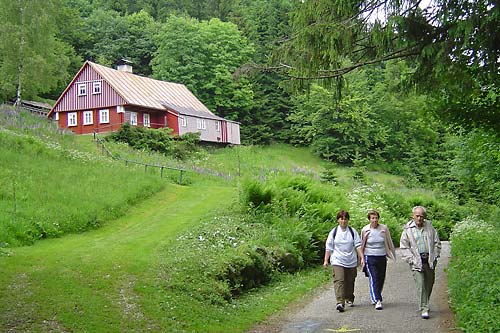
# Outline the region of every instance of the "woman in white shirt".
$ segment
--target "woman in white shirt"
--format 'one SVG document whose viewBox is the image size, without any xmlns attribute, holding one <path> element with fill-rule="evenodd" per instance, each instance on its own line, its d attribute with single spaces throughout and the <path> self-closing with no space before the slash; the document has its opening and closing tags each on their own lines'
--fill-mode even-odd
<svg viewBox="0 0 500 333">
<path fill-rule="evenodd" d="M 386 225 L 379 223 L 380 215 L 377 210 L 370 210 L 367 215 L 368 219 L 370 223 L 362 228 L 361 234 L 362 242 L 361 249 L 363 253 L 365 264 L 363 270 L 369 279 L 371 300 L 377 310 L 383 310 L 382 299 L 382 292 L 385 280 L 387 263 L 387 256 L 395 261 L 395 250 L 389 230 Z"/>
<path fill-rule="evenodd" d="M 326 269 L 330 264 L 332 265 L 334 284 L 336 299 L 336 308 L 339 312 L 343 312 L 346 305 L 353 306 L 354 298 L 354 284 L 357 273 L 358 260 L 364 267 L 364 261 L 361 249 L 361 238 L 356 230 L 348 226 L 349 218 L 349 212 L 342 210 L 337 213 L 337 220 L 339 225 L 332 229 L 329 234 L 326 241 L 324 261 L 323 265 Z"/>
</svg>

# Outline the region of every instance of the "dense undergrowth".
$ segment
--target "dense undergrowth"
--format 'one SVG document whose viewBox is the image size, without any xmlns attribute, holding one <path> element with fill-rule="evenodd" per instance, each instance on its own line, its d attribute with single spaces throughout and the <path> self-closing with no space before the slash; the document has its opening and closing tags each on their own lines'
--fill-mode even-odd
<svg viewBox="0 0 500 333">
<path fill-rule="evenodd" d="M 452 309 L 455 313 L 458 325 L 464 332 L 499 332 L 498 323 L 500 316 L 500 267 L 497 262 L 500 255 L 500 248 L 497 243 L 500 238 L 500 232 L 497 225 L 485 221 L 476 216 L 471 216 L 456 224 L 451 237 L 452 245 L 452 258 L 448 270 L 448 279 Z M 498 207 L 495 213 L 498 217 Z"/>
</svg>

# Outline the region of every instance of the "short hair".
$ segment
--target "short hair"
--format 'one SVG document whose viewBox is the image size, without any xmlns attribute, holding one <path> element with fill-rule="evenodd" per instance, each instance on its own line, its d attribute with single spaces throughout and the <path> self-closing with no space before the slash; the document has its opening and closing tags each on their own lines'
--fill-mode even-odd
<svg viewBox="0 0 500 333">
<path fill-rule="evenodd" d="M 417 209 L 422 209 L 422 210 L 425 216 L 426 214 L 426 208 L 422 206 L 417 206 L 413 207 L 412 211 L 413 215 Z"/>
<path fill-rule="evenodd" d="M 367 216 L 367 217 L 369 220 L 371 215 L 376 215 L 379 219 L 380 217 L 380 215 L 378 211 L 376 210 L 369 210 Z"/>
<path fill-rule="evenodd" d="M 342 217 L 346 218 L 348 221 L 350 218 L 348 211 L 344 210 L 340 210 L 337 214 L 337 220 Z"/>
</svg>

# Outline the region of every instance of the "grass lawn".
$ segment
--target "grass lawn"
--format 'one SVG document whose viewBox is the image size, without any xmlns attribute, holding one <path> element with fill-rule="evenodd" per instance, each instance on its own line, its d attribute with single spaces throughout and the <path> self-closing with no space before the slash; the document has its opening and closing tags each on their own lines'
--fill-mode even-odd
<svg viewBox="0 0 500 333">
<path fill-rule="evenodd" d="M 161 249 L 180 232 L 198 222 L 223 204 L 227 207 L 237 198 L 237 189 L 233 187 L 187 187 L 168 185 L 166 189 L 132 209 L 125 217 L 109 223 L 99 230 L 38 242 L 33 246 L 8 249 L 9 255 L 0 255 L 0 321 L 4 329 L 17 331 L 106 332 L 162 330 L 162 311 L 158 306 L 159 302 L 157 290 L 158 268 Z"/>
</svg>

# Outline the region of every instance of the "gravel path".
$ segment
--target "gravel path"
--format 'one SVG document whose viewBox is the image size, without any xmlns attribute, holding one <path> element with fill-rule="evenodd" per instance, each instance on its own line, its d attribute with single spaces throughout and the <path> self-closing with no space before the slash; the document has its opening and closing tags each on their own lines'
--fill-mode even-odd
<svg viewBox="0 0 500 333">
<path fill-rule="evenodd" d="M 420 314 L 417 310 L 418 303 L 413 278 L 407 264 L 400 259 L 400 253 L 398 248 L 396 262 L 388 261 L 386 281 L 383 294 L 384 298 L 384 310 L 375 310 L 369 298 L 369 291 L 368 280 L 363 273 L 358 271 L 355 288 L 355 307 L 347 307 L 345 312 L 341 313 L 335 310 L 335 300 L 333 282 L 324 289 L 320 291 L 310 300 L 298 307 L 294 307 L 278 317 L 272 318 L 248 331 L 253 333 L 270 332 L 302 333 L 325 332 L 459 332 L 455 327 L 453 315 L 449 308 L 447 296 L 447 285 L 445 268 L 448 264 L 450 255 L 450 247 L 448 242 L 442 242 L 442 251 L 436 272 L 436 281 L 430 302 L 430 319 L 426 320 L 420 318 Z"/>
</svg>

